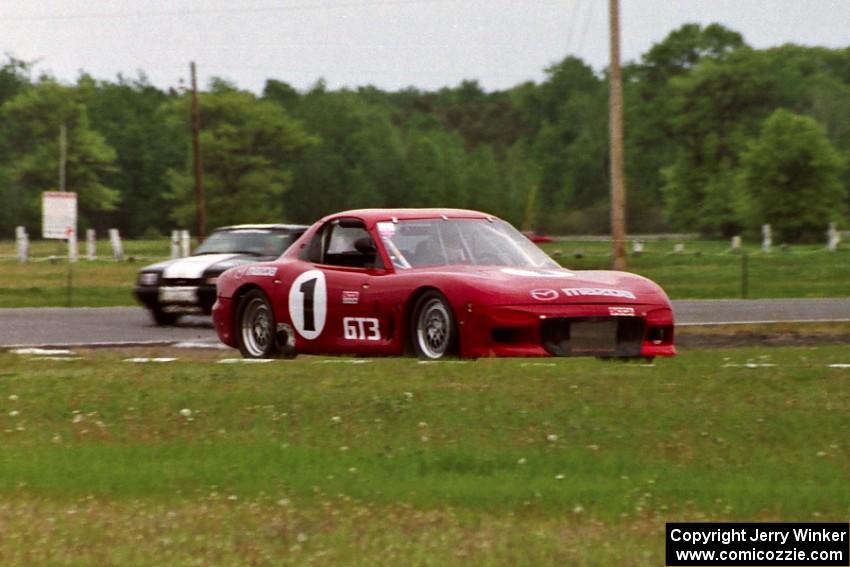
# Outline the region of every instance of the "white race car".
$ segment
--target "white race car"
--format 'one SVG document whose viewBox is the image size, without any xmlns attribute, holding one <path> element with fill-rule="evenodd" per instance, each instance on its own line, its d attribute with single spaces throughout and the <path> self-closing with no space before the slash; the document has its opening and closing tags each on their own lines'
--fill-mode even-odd
<svg viewBox="0 0 850 567">
<path fill-rule="evenodd" d="M 216 282 L 220 274 L 231 267 L 261 261 L 276 260 L 305 230 L 307 226 L 282 224 L 252 224 L 217 228 L 189 257 L 169 260 L 144 267 L 140 270 L 134 292 L 137 299 L 149 310 L 155 322 L 160 325 L 173 325 L 181 315 L 191 313 L 209 314 L 216 299 Z"/>
</svg>

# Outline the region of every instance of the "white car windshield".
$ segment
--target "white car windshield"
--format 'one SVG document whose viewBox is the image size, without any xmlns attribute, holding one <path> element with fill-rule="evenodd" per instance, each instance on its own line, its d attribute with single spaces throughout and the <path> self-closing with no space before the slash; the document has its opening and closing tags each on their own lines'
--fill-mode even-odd
<svg viewBox="0 0 850 567">
<path fill-rule="evenodd" d="M 508 223 L 495 219 L 425 219 L 394 222 L 379 222 L 377 226 L 378 232 L 395 267 L 405 269 L 432 266 L 457 265 L 497 266 L 519 268 L 562 269 L 559 265 Z"/>
<path fill-rule="evenodd" d="M 248 254 L 258 256 L 280 256 L 292 242 L 293 235 L 280 231 L 257 229 L 239 229 L 237 230 L 224 230 L 215 232 L 195 250 L 193 255 L 227 253 Z"/>
</svg>

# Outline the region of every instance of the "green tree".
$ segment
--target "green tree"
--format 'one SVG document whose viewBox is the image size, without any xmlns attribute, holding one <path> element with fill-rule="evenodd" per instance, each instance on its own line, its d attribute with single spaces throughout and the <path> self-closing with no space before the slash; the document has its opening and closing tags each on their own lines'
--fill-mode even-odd
<svg viewBox="0 0 850 567">
<path fill-rule="evenodd" d="M 502 175 L 494 151 L 488 146 L 480 146 L 469 156 L 466 179 L 467 188 L 465 192 L 468 196 L 468 206 L 474 209 L 485 211 L 502 217 L 508 214 L 508 203 Z"/>
<path fill-rule="evenodd" d="M 0 66 L 0 105 L 22 92 L 27 87 L 31 85 L 30 76 L 30 64 L 7 55 L 7 61 Z"/>
<path fill-rule="evenodd" d="M 680 138 L 683 133 L 672 119 L 681 109 L 672 109 L 673 104 L 678 104 L 679 86 L 671 84 L 672 79 L 690 75 L 700 63 L 706 61 L 721 62 L 746 46 L 741 35 L 718 24 L 702 27 L 697 24 L 685 24 L 670 33 L 641 57 L 640 62 L 629 65 L 624 69 L 625 107 L 626 168 L 628 201 L 628 225 L 631 230 L 655 231 L 665 227 L 661 206 L 664 178 L 661 171 L 675 162 L 680 148 Z M 680 177 L 688 172 L 677 171 Z"/>
<path fill-rule="evenodd" d="M 608 199 L 607 86 L 585 63 L 573 57 L 569 57 L 547 69 L 547 80 L 536 88 L 524 84 L 513 92 L 514 99 L 531 130 L 527 140 L 529 162 L 528 169 L 536 172 L 537 200 L 539 207 L 538 224 L 543 228 L 564 231 L 589 229 L 595 231 L 604 230 L 608 225 L 589 222 L 582 211 Z"/>
<path fill-rule="evenodd" d="M 839 179 L 845 163 L 841 156 L 830 143 L 825 130 L 813 119 L 781 109 L 774 112 L 764 123 L 759 137 L 752 142 L 742 156 L 739 178 L 742 190 L 739 207 L 743 218 L 751 227 L 769 222 L 780 240 L 786 242 L 813 241 L 822 240 L 828 222 L 844 220 L 844 201 L 846 192 Z"/>
<path fill-rule="evenodd" d="M 239 90 L 227 83 L 216 79 L 209 92 L 199 94 L 202 119 L 201 141 L 205 191 L 207 204 L 207 221 L 210 227 L 243 222 L 282 222 L 286 219 L 283 208 L 283 195 L 291 186 L 292 174 L 299 152 L 315 140 L 277 104 L 259 99 L 251 93 Z M 190 136 L 191 128 L 188 96 L 169 102 L 166 109 L 173 135 L 183 141 L 186 152 L 185 167 L 168 169 L 166 177 L 170 190 L 169 198 L 174 204 L 171 217 L 182 226 L 194 226 L 195 211 Z"/>
<path fill-rule="evenodd" d="M 15 186 L 11 177 L 10 167 L 4 167 L 3 164 L 11 164 L 14 150 L 4 138 L 0 138 L 0 193 L 0 233 L 8 237 L 14 227 L 22 222 L 22 206 L 24 199 L 20 187 Z M 0 107 L 8 100 L 12 99 L 30 85 L 29 70 L 29 65 L 8 55 L 7 61 L 0 66 Z"/>
<path fill-rule="evenodd" d="M 185 149 L 180 139 L 173 136 L 160 108 L 169 99 L 169 95 L 152 86 L 144 75 L 132 80 L 119 76 L 116 82 L 97 81 L 85 75 L 78 80 L 78 87 L 91 117 L 92 127 L 99 132 L 116 151 L 116 168 L 107 174 L 106 183 L 120 191 L 122 201 L 112 215 L 113 226 L 118 226 L 127 236 L 139 236 L 152 227 L 162 234 L 172 227 L 171 220 L 162 212 L 168 209 L 167 188 L 163 180 L 167 169 L 179 167 L 183 161 Z"/>
<path fill-rule="evenodd" d="M 539 180 L 539 172 L 533 169 L 532 161 L 527 157 L 528 151 L 527 145 L 523 141 L 519 141 L 509 148 L 501 165 L 503 180 L 503 194 L 506 201 L 505 209 L 498 214 L 516 226 L 526 230 L 539 228 L 539 209 L 537 201 L 537 187 Z"/>
<path fill-rule="evenodd" d="M 310 132 L 318 136 L 319 142 L 306 150 L 295 171 L 293 189 L 285 195 L 287 209 L 297 221 L 311 222 L 322 216 L 341 209 L 383 206 L 402 206 L 407 202 L 402 177 L 403 144 L 397 128 L 393 125 L 389 111 L 381 103 L 369 104 L 358 94 L 350 91 L 328 92 L 321 82 L 294 104 L 295 114 Z"/>
<path fill-rule="evenodd" d="M 775 77 L 771 75 L 765 58 L 756 51 L 741 49 L 722 61 L 707 60 L 700 63 L 688 74 L 672 79 L 670 83 L 670 126 L 676 148 L 672 163 L 662 170 L 665 183 L 663 190 L 667 218 L 674 228 L 699 231 L 705 234 L 727 236 L 739 231 L 733 204 L 733 172 L 738 168 L 740 155 L 749 139 L 757 132 L 760 121 L 778 105 Z"/>
<path fill-rule="evenodd" d="M 415 130 L 407 134 L 405 159 L 402 173 L 405 181 L 406 199 L 407 206 L 424 207 L 469 207 L 469 186 L 465 178 L 470 167 L 462 138 L 459 134 L 436 130 Z"/>
<path fill-rule="evenodd" d="M 506 93 L 500 92 L 486 93 L 477 81 L 465 80 L 458 87 L 440 89 L 434 101 L 434 112 L 445 129 L 458 132 L 463 138 L 468 149 L 473 150 L 482 145 L 488 146 L 499 152 L 514 143 L 524 132 L 521 116 Z"/>
<path fill-rule="evenodd" d="M 49 78 L 23 90 L 0 107 L 0 136 L 4 148 L 1 153 L 7 160 L 3 167 L 3 175 L 9 184 L 8 197 L 9 215 L 20 223 L 22 219 L 31 232 L 40 233 L 40 196 L 43 191 L 58 189 L 59 154 L 59 130 L 64 124 L 67 134 L 66 190 L 77 192 L 82 227 L 89 224 L 100 225 L 101 213 L 114 210 L 119 200 L 119 192 L 103 181 L 114 168 L 115 152 L 102 136 L 91 128 L 87 111 L 77 88 L 60 85 Z"/>
<path fill-rule="evenodd" d="M 681 26 L 667 35 L 664 40 L 655 44 L 641 58 L 641 62 L 636 69 L 643 84 L 651 88 L 663 87 L 671 78 L 684 74 L 695 67 L 699 62 L 705 59 L 721 60 L 733 52 L 746 46 L 741 34 L 716 23 L 702 27 L 698 24 L 690 23 Z"/>
</svg>

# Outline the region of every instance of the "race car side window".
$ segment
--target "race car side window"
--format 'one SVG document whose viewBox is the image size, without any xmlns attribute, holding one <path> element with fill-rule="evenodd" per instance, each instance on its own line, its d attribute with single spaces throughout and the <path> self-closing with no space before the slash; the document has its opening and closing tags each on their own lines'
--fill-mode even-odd
<svg viewBox="0 0 850 567">
<path fill-rule="evenodd" d="M 318 231 L 302 251 L 301 258 L 308 261 L 325 265 L 361 268 L 382 268 L 383 264 L 373 240 L 361 222 L 353 219 L 340 219 L 329 222 Z"/>
<path fill-rule="evenodd" d="M 299 256 L 300 259 L 314 263 L 321 263 L 324 237 L 327 230 L 328 225 L 325 225 L 314 234 L 304 248 L 300 251 Z"/>
</svg>

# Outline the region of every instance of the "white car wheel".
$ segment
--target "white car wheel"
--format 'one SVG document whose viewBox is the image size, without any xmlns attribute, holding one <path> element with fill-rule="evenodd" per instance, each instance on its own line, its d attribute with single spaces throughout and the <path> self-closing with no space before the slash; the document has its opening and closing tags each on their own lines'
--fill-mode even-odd
<svg viewBox="0 0 850 567">
<path fill-rule="evenodd" d="M 414 349 L 421 358 L 436 360 L 454 354 L 456 339 L 455 322 L 451 308 L 446 298 L 441 293 L 434 291 L 428 291 L 420 297 L 414 311 L 412 337 Z"/>
</svg>

